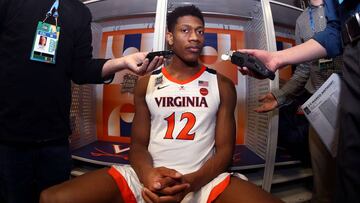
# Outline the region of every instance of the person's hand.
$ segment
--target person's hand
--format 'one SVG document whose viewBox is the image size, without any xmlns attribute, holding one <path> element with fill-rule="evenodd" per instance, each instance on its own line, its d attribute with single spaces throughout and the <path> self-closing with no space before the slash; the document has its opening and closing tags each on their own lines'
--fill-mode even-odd
<svg viewBox="0 0 360 203">
<path fill-rule="evenodd" d="M 181 202 L 186 195 L 189 191 L 187 190 L 190 186 L 186 183 L 182 183 L 184 184 L 179 184 L 169 187 L 162 189 L 161 193 L 157 193 L 152 191 L 145 187 L 143 188 L 142 192 L 142 196 L 146 203 L 177 203 Z"/>
<path fill-rule="evenodd" d="M 164 61 L 164 60 L 163 56 L 156 56 L 149 64 L 149 59 L 146 59 L 146 54 L 147 56 L 148 52 L 140 52 L 114 59 L 108 60 L 104 65 L 102 71 L 102 77 L 105 78 L 114 73 L 127 69 L 139 75 L 144 75 L 147 73 L 152 71 L 161 65 Z"/>
<path fill-rule="evenodd" d="M 275 52 L 269 52 L 264 50 L 250 49 L 240 49 L 239 52 L 246 53 L 250 55 L 252 55 L 259 59 L 270 71 L 275 72 L 279 67 L 279 63 L 274 53 Z M 250 70 L 246 67 L 239 67 L 239 73 L 240 71 L 243 75 L 247 75 L 260 79 L 264 79 L 264 77 L 262 77 Z"/>
<path fill-rule="evenodd" d="M 272 93 L 267 93 L 267 94 L 260 97 L 259 100 L 262 104 L 254 110 L 259 113 L 263 113 L 271 111 L 275 109 L 278 105 L 278 103 L 276 99 Z"/>
<path fill-rule="evenodd" d="M 159 167 L 149 171 L 147 177 L 143 180 L 144 188 L 142 195 L 146 202 L 176 202 L 179 200 L 181 201 L 186 194 L 185 190 L 191 186 L 187 183 L 183 183 L 183 175 L 175 170 L 164 167 Z"/>
<path fill-rule="evenodd" d="M 146 177 L 143 180 L 143 182 L 144 186 L 153 192 L 157 192 L 159 193 L 164 188 L 173 186 L 177 184 L 181 184 L 183 175 L 176 171 L 177 170 L 167 168 L 165 167 L 158 167 L 151 170 L 150 170 Z"/>
<path fill-rule="evenodd" d="M 130 55 L 124 56 L 123 59 L 126 65 L 129 69 L 130 70 L 139 75 L 143 75 L 147 73 L 152 71 L 158 67 L 164 62 L 164 58 L 161 56 L 156 56 L 149 64 L 149 59 L 146 58 L 146 54 L 147 56 L 148 52 L 139 52 Z"/>
</svg>

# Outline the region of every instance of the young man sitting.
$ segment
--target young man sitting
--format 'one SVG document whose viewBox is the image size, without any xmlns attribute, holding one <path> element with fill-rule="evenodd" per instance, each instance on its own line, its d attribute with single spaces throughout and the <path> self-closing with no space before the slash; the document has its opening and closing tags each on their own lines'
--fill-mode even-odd
<svg viewBox="0 0 360 203">
<path fill-rule="evenodd" d="M 168 31 L 167 40 L 169 45 L 175 53 L 170 64 L 140 79 L 135 90 L 135 115 L 133 123 L 130 152 L 130 166 L 113 166 L 110 170 L 105 169 L 89 173 L 49 189 L 43 192 L 41 202 L 72 202 L 76 203 L 105 202 L 192 202 L 196 203 L 205 202 L 281 202 L 269 194 L 252 184 L 226 172 L 232 160 L 235 138 L 235 124 L 234 113 L 236 102 L 236 93 L 234 85 L 229 79 L 199 63 L 199 57 L 204 45 L 204 21 L 201 11 L 194 6 L 186 6 L 177 8 L 168 15 L 167 22 Z"/>
</svg>

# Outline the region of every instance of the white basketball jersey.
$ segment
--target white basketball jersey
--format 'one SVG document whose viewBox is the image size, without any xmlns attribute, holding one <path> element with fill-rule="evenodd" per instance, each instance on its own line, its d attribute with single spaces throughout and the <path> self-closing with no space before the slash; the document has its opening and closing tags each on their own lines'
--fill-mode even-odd
<svg viewBox="0 0 360 203">
<path fill-rule="evenodd" d="M 184 174 L 190 173 L 197 170 L 212 156 L 215 151 L 215 131 L 217 112 L 220 102 L 220 98 L 216 71 L 203 66 L 198 73 L 188 80 L 184 81 L 179 81 L 171 77 L 165 68 L 153 72 L 148 83 L 146 97 L 146 102 L 151 114 L 151 125 L 150 140 L 148 149 L 152 156 L 155 167 L 163 166 L 174 169 Z"/>
</svg>

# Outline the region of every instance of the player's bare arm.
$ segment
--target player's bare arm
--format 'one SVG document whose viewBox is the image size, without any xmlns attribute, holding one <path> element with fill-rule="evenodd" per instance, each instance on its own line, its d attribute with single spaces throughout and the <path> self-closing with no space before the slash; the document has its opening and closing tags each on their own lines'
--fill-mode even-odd
<svg viewBox="0 0 360 203">
<path fill-rule="evenodd" d="M 133 121 L 132 127 L 131 142 L 130 148 L 129 159 L 131 165 L 135 171 L 138 176 L 140 181 L 144 183 L 147 172 L 152 169 L 153 161 L 151 156 L 147 148 L 149 142 L 150 132 L 150 113 L 146 104 L 145 98 L 147 85 L 149 79 L 149 75 L 139 79 L 135 88 L 134 94 L 135 114 Z"/>
<path fill-rule="evenodd" d="M 190 174 L 184 175 L 184 179 L 189 182 L 191 187 L 190 190 L 192 191 L 196 191 L 216 177 L 221 173 L 226 171 L 231 163 L 235 140 L 235 123 L 234 112 L 236 104 L 236 93 L 234 85 L 229 79 L 222 75 L 218 73 L 218 80 L 220 96 L 220 103 L 219 108 L 217 114 L 216 126 L 215 131 L 215 142 L 216 152 L 213 157 L 206 161 L 204 165 L 197 171 Z"/>
</svg>

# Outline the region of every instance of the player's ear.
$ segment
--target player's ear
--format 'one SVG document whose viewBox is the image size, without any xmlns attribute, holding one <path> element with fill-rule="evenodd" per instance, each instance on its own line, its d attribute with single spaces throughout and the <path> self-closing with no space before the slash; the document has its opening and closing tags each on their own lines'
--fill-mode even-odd
<svg viewBox="0 0 360 203">
<path fill-rule="evenodd" d="M 173 34 L 171 32 L 167 31 L 166 35 L 166 39 L 169 45 L 172 46 L 173 44 Z"/>
</svg>

